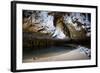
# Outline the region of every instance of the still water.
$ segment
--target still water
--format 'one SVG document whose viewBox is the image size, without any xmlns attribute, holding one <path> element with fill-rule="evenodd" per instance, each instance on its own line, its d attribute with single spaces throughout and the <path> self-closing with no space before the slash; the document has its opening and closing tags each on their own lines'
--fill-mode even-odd
<svg viewBox="0 0 100 73">
<path fill-rule="evenodd" d="M 23 62 L 30 62 L 41 59 L 40 60 L 45 58 L 48 58 L 51 57 L 54 58 L 55 56 L 59 56 L 60 59 L 60 56 L 58 55 L 66 54 L 72 51 L 79 49 L 77 47 L 75 48 L 75 47 L 68 46 L 68 47 L 54 47 L 54 46 L 53 47 L 48 47 L 48 48 L 33 48 L 33 49 L 28 49 L 28 48 L 23 51 Z M 73 53 L 79 54 L 79 52 L 82 52 L 82 50 L 80 50 Z M 46 59 L 46 60 L 50 60 L 50 59 Z M 68 58 L 64 56 L 65 58 Z M 86 59 L 89 57 L 86 57 Z M 80 54 L 81 54 L 81 53 Z M 82 53 L 83 54 L 83 53 Z M 85 54 L 85 53 L 84 54 Z M 63 56 L 62 56 L 63 57 Z M 63 58 L 64 59 L 64 58 Z"/>
</svg>

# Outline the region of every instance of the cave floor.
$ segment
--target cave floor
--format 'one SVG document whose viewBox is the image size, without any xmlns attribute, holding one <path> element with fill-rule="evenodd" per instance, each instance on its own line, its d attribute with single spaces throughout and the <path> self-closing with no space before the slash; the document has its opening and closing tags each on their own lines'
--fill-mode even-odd
<svg viewBox="0 0 100 73">
<path fill-rule="evenodd" d="M 23 61 L 22 59 L 23 63 L 38 62 L 43 62 L 56 61 L 60 61 L 75 60 L 86 60 L 91 59 L 83 52 L 81 52 L 79 48 L 65 47 L 49 47 L 49 48 L 35 49 L 24 50 L 23 55 Z"/>
</svg>

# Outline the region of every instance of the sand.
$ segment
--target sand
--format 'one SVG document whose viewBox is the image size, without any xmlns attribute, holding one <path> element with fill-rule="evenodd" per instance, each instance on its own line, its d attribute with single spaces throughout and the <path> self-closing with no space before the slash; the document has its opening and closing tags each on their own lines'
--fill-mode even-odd
<svg viewBox="0 0 100 73">
<path fill-rule="evenodd" d="M 73 50 L 69 52 L 60 54 L 60 55 L 53 56 L 43 57 L 42 58 L 34 57 L 30 59 L 27 59 L 23 61 L 24 63 L 29 62 L 41 62 L 54 61 L 61 61 L 74 60 L 84 60 L 89 59 L 89 58 L 83 50 L 82 52 L 79 48 L 74 50 Z"/>
</svg>

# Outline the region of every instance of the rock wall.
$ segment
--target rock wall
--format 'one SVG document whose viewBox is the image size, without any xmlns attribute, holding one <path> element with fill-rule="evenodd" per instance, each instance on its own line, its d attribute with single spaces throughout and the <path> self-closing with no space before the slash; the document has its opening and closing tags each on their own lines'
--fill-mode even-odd
<svg viewBox="0 0 100 73">
<path fill-rule="evenodd" d="M 42 34 L 47 34 L 51 35 L 52 38 L 65 39 L 83 39 L 87 37 L 90 37 L 91 36 L 90 32 L 91 32 L 90 28 L 91 30 L 91 14 L 87 13 L 83 13 L 69 12 L 57 12 L 43 11 L 39 11 L 27 10 L 23 10 L 23 32 L 30 32 L 34 33 L 34 32 Z"/>
</svg>

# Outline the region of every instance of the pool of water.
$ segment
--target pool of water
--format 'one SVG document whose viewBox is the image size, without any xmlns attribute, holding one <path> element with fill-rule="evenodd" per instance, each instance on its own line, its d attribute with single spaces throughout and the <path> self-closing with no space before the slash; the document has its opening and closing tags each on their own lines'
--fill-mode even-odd
<svg viewBox="0 0 100 73">
<path fill-rule="evenodd" d="M 37 49 L 34 48 L 30 50 L 31 49 L 27 50 L 29 49 L 23 51 L 23 59 L 28 59 L 34 57 L 40 58 L 41 57 L 47 57 L 52 56 L 59 55 L 63 53 L 66 53 L 75 49 L 77 48 L 71 47 L 49 47 L 47 48 L 35 48 Z"/>
</svg>

